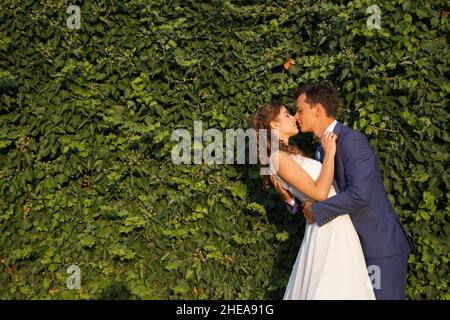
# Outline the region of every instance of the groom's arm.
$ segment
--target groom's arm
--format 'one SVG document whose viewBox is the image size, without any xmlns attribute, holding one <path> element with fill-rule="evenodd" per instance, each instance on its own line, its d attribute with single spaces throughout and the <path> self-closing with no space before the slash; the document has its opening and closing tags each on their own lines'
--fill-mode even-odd
<svg viewBox="0 0 450 320">
<path fill-rule="evenodd" d="M 302 208 L 302 204 L 301 201 L 294 197 L 292 203 L 287 203 L 289 202 L 285 201 L 286 202 L 286 206 L 289 213 L 293 215 L 297 215 L 296 214 L 301 206 Z"/>
<path fill-rule="evenodd" d="M 321 226 L 330 221 L 335 217 L 344 214 L 350 214 L 366 206 L 373 187 L 369 182 L 377 161 L 370 145 L 367 139 L 363 134 L 356 133 L 347 136 L 345 141 L 342 142 L 341 156 L 343 161 L 347 184 L 344 190 L 338 194 L 324 201 L 316 203 L 311 206 L 311 212 L 317 224 Z"/>
</svg>

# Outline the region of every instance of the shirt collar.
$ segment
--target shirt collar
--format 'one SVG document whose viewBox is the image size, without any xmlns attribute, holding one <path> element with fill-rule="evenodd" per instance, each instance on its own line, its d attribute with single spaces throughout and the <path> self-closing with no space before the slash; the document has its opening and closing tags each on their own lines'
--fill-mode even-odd
<svg viewBox="0 0 450 320">
<path fill-rule="evenodd" d="M 337 120 L 334 120 L 328 127 L 325 131 L 326 132 L 333 132 L 335 127 L 337 123 Z"/>
</svg>

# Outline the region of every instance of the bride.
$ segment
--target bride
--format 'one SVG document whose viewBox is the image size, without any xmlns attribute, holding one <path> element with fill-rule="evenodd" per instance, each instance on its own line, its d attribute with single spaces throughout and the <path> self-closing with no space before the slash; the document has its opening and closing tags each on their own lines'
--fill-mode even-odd
<svg viewBox="0 0 450 320">
<path fill-rule="evenodd" d="M 361 245 L 356 231 L 348 214 L 341 215 L 321 227 L 315 223 L 311 224 L 307 223 L 304 235 L 283 299 L 287 300 L 304 299 L 376 299 L 374 294 L 367 270 Z M 302 201 L 322 201 L 336 194 L 332 186 L 334 167 L 334 158 L 336 151 L 336 135 L 332 133 L 325 133 L 321 139 L 322 147 L 325 153 L 323 164 L 315 160 L 306 157 L 294 146 L 289 145 L 289 138 L 298 134 L 298 129 L 294 118 L 283 105 L 275 103 L 269 103 L 256 111 L 252 118 L 252 126 L 257 132 L 257 138 L 260 129 L 265 129 L 267 133 L 266 139 L 267 153 L 269 157 L 269 167 L 276 180 L 294 196 Z M 271 184 L 271 175 L 261 175 L 261 179 L 264 190 L 268 190 Z M 270 144 L 274 133 L 279 146 L 278 150 Z M 258 154 L 261 155 L 260 148 L 262 144 L 258 139 Z"/>
</svg>

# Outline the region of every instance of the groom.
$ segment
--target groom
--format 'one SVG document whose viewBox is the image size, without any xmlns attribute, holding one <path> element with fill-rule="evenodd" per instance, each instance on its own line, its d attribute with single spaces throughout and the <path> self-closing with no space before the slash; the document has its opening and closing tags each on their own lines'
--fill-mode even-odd
<svg viewBox="0 0 450 320">
<path fill-rule="evenodd" d="M 320 83 L 312 83 L 300 87 L 295 94 L 297 111 L 295 117 L 300 127 L 302 132 L 312 132 L 318 139 L 326 132 L 333 132 L 338 135 L 337 144 L 337 151 L 335 157 L 334 185 L 338 194 L 324 201 L 313 204 L 308 202 L 304 204 L 303 212 L 308 223 L 317 223 L 319 228 L 341 214 L 349 214 L 360 239 L 367 266 L 373 273 L 372 278 L 376 280 L 373 286 L 376 299 L 406 299 L 405 290 L 408 254 L 412 245 L 390 203 L 384 187 L 382 178 L 376 157 L 366 137 L 361 133 L 346 127 L 335 120 L 338 106 L 338 98 L 337 91 L 329 85 Z M 283 196 L 288 204 L 288 210 L 292 213 L 296 213 L 301 205 L 299 200 L 291 196 L 279 184 L 275 183 L 275 187 Z M 315 159 L 322 162 L 324 155 L 323 150 L 319 144 Z"/>
</svg>

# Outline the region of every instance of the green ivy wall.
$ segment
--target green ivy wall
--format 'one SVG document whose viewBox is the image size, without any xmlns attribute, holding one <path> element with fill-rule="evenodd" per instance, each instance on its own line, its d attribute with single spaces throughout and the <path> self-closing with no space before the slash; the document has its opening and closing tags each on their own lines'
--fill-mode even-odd
<svg viewBox="0 0 450 320">
<path fill-rule="evenodd" d="M 193 121 L 202 119 L 204 128 L 231 129 L 248 128 L 251 113 L 268 100 L 279 98 L 293 111 L 295 89 L 304 82 L 326 80 L 337 85 L 341 98 L 339 120 L 367 135 L 376 152 L 390 199 L 418 249 L 410 257 L 406 292 L 410 299 L 449 299 L 449 129 L 449 8 L 445 1 L 289 1 L 156 1 L 133 0 L 127 1 L 3 0 L 0 10 L 0 299 L 281 299 L 303 235 L 304 220 L 289 216 L 277 192 L 262 193 L 256 165 L 173 165 L 171 133 L 179 127 L 193 132 Z M 66 286 L 69 265 L 80 266 L 82 288 L 73 291 Z M 73 4 L 81 7 L 81 29 L 70 29 L 66 25 L 68 7 Z M 366 23 L 370 15 L 366 10 L 375 3 L 381 10 L 381 29 L 370 30 Z M 309 154 L 314 149 L 314 139 L 305 134 L 295 141 Z M 286 72 L 273 72 L 290 56 L 297 63 Z"/>
</svg>

